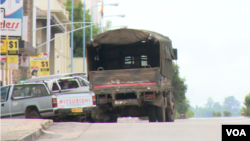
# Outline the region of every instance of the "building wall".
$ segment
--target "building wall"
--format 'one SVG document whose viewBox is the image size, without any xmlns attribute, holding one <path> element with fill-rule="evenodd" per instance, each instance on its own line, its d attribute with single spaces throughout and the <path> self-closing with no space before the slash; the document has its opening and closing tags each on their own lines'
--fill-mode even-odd
<svg viewBox="0 0 250 141">
<path fill-rule="evenodd" d="M 74 57 L 73 60 L 73 71 L 76 72 L 83 72 L 83 57 Z M 87 63 L 85 58 L 85 72 L 86 74 L 87 72 L 87 64 L 86 63 Z"/>
<path fill-rule="evenodd" d="M 32 38 L 33 38 L 32 34 L 33 24 L 32 25 L 33 17 L 32 15 L 33 11 L 33 1 L 31 0 L 24 0 L 23 3 L 23 16 L 28 16 L 28 41 L 31 45 L 32 43 Z M 30 71 L 29 67 L 19 67 L 19 70 L 14 70 L 13 73 L 11 73 L 12 82 L 9 83 L 15 83 L 17 82 L 18 84 L 21 78 L 25 78 L 26 79 L 31 77 Z"/>
<path fill-rule="evenodd" d="M 38 46 L 43 43 L 46 42 L 46 27 L 45 29 L 37 30 L 36 33 L 36 45 Z M 40 20 L 38 19 L 37 21 L 36 28 L 38 28 L 46 26 L 45 20 Z M 38 52 L 46 52 L 46 44 L 38 48 Z"/>
<path fill-rule="evenodd" d="M 50 74 L 61 73 L 65 73 L 70 72 L 71 68 L 70 67 L 70 38 L 70 34 L 65 34 L 65 35 L 50 42 Z M 65 6 L 62 3 L 66 2 L 66 0 L 51 0 L 50 6 L 51 10 L 51 16 L 58 20 L 59 23 L 66 23 L 70 22 L 69 19 L 69 14 L 66 10 Z M 39 32 L 37 32 L 37 40 L 40 39 L 42 43 L 46 42 L 46 36 L 47 30 L 43 29 Z M 47 12 L 47 4 L 40 0 L 39 2 L 37 1 L 36 5 L 37 7 L 45 12 Z M 55 38 L 65 33 L 57 33 L 51 27 L 51 39 Z M 46 26 L 47 22 L 46 20 L 37 20 L 37 28 L 40 27 Z M 38 50 L 46 53 L 46 45 L 45 45 Z M 65 28 L 65 32 L 68 32 L 70 28 L 70 25 L 66 26 L 64 26 Z"/>
<path fill-rule="evenodd" d="M 57 33 L 59 34 L 55 34 L 55 37 L 61 36 L 59 38 L 55 39 L 54 46 L 54 64 L 54 73 L 69 73 L 71 71 L 70 66 L 71 61 L 70 54 L 70 47 L 69 49 L 70 44 L 70 40 L 69 34 L 62 36 L 63 33 Z"/>
</svg>

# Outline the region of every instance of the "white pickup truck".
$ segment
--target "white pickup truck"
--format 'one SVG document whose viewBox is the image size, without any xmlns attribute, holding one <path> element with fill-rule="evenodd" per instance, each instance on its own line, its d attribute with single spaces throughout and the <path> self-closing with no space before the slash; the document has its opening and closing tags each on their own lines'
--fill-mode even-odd
<svg viewBox="0 0 250 141">
<path fill-rule="evenodd" d="M 91 112 L 97 110 L 95 95 L 94 93 L 88 91 L 84 92 L 74 93 L 65 93 L 67 92 L 55 93 L 57 92 L 52 93 L 48 88 L 46 83 L 42 82 L 27 82 L 20 84 L 14 84 L 1 87 L 1 118 L 7 117 L 8 118 L 24 118 L 22 117 L 29 118 L 51 118 L 55 120 L 64 119 L 68 117 L 72 119 L 80 121 L 83 119 L 91 119 Z M 77 85 L 80 82 L 76 81 Z"/>
</svg>

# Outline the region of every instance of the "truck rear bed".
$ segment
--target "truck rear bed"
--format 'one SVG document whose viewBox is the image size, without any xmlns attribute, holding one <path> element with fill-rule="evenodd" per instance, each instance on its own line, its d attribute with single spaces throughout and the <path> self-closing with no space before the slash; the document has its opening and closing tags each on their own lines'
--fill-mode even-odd
<svg viewBox="0 0 250 141">
<path fill-rule="evenodd" d="M 145 90 L 149 89 L 148 86 L 151 89 L 156 89 L 158 85 L 160 76 L 159 69 L 157 68 L 143 68 L 139 69 L 130 69 L 114 70 L 94 71 L 89 72 L 89 80 L 91 85 L 89 89 L 95 92 L 95 94 L 107 93 L 111 93 L 113 91 L 118 91 L 119 88 L 119 93 L 124 92 L 128 92 L 131 90 Z"/>
</svg>

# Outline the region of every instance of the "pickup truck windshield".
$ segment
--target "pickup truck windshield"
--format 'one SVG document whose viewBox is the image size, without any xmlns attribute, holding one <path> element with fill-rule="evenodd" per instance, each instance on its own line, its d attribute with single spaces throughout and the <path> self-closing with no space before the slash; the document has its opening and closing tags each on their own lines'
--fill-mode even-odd
<svg viewBox="0 0 250 141">
<path fill-rule="evenodd" d="M 9 86 L 5 87 L 1 87 L 1 102 L 5 102 L 7 99 L 8 94 Z"/>
</svg>

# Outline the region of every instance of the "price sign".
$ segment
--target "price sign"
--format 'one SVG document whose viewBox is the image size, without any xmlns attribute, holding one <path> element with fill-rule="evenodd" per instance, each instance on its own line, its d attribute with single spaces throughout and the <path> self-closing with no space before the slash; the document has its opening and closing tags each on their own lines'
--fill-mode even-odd
<svg viewBox="0 0 250 141">
<path fill-rule="evenodd" d="M 18 53 L 19 49 L 19 45 L 18 40 L 14 39 L 10 39 L 12 40 L 8 40 L 7 46 L 8 48 L 8 54 L 18 54 L 19 52 Z"/>
<path fill-rule="evenodd" d="M 0 53 L 2 54 L 6 54 L 7 52 L 7 45 L 6 40 L 1 39 L 0 42 Z"/>
<path fill-rule="evenodd" d="M 41 76 L 46 75 L 50 75 L 49 62 L 49 60 L 40 60 L 40 72 L 39 70 L 40 74 L 39 75 Z"/>
<path fill-rule="evenodd" d="M 18 60 L 18 55 L 8 55 L 7 57 L 8 67 L 7 65 L 8 69 L 13 70 L 18 70 L 18 64 L 19 58 Z"/>
</svg>

